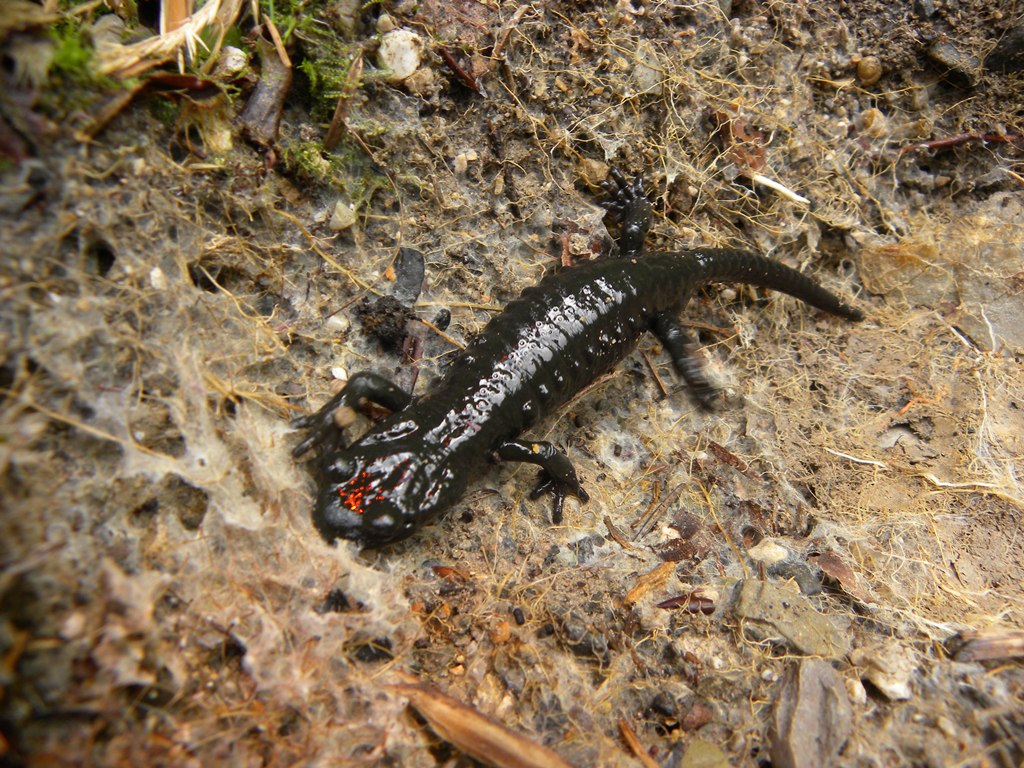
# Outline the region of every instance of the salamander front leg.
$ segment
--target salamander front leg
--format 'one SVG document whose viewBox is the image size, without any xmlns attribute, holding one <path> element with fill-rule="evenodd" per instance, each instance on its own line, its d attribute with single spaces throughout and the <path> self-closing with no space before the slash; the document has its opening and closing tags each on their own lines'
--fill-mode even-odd
<svg viewBox="0 0 1024 768">
<path fill-rule="evenodd" d="M 352 376 L 341 390 L 316 412 L 300 417 L 292 422 L 292 428 L 310 430 L 309 434 L 293 449 L 293 456 L 299 456 L 316 445 L 331 451 L 344 443 L 344 427 L 335 416 L 338 410 L 346 407 L 355 412 L 367 402 L 382 406 L 392 411 L 404 410 L 412 400 L 411 396 L 388 379 L 372 372 L 361 372 Z"/>
<path fill-rule="evenodd" d="M 712 409 L 712 401 L 717 391 L 706 377 L 703 364 L 696 352 L 698 346 L 682 327 L 676 317 L 670 314 L 665 313 L 656 316 L 653 320 L 651 330 L 662 343 L 667 351 L 677 372 L 687 384 L 702 407 L 708 410 Z"/>
<path fill-rule="evenodd" d="M 534 463 L 542 468 L 537 486 L 531 493 L 530 498 L 535 499 L 546 493 L 551 493 L 554 500 L 552 519 L 553 524 L 561 524 L 565 496 L 570 493 L 585 503 L 589 500 L 589 496 L 582 487 L 577 477 L 575 469 L 569 459 L 548 442 L 510 440 L 502 445 L 496 453 L 502 460 Z"/>
<path fill-rule="evenodd" d="M 652 208 L 644 190 L 643 178 L 638 174 L 631 183 L 616 169 L 611 169 L 611 178 L 601 184 L 610 197 L 602 204 L 621 226 L 618 243 L 621 258 L 633 258 L 642 255 L 645 238 L 651 223 Z"/>
</svg>

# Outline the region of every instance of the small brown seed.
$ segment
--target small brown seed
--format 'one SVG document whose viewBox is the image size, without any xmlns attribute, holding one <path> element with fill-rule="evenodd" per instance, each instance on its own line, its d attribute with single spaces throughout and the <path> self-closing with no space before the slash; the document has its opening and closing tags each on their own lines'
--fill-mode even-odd
<svg viewBox="0 0 1024 768">
<path fill-rule="evenodd" d="M 878 57 L 872 56 L 867 56 L 860 59 L 857 63 L 857 76 L 863 86 L 871 86 L 879 81 L 883 73 L 881 62 Z"/>
</svg>

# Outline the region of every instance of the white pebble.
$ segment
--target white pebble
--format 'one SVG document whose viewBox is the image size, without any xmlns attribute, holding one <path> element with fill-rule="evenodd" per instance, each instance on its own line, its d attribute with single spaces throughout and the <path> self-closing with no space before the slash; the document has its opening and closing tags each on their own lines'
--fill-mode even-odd
<svg viewBox="0 0 1024 768">
<path fill-rule="evenodd" d="M 387 71 L 387 79 L 391 82 L 401 82 L 414 73 L 421 63 L 424 46 L 423 39 L 415 33 L 404 29 L 397 29 L 383 35 L 378 52 L 378 62 L 383 69 Z"/>
<path fill-rule="evenodd" d="M 346 230 L 353 226 L 356 220 L 355 211 L 348 205 L 342 201 L 337 201 L 328 226 L 333 231 L 338 232 Z"/>
<path fill-rule="evenodd" d="M 750 558 L 756 562 L 762 562 L 767 565 L 771 565 L 786 560 L 789 556 L 789 551 L 772 540 L 767 537 L 755 546 L 750 548 L 747 553 Z"/>
<path fill-rule="evenodd" d="M 149 281 L 151 286 L 154 290 L 161 291 L 166 290 L 167 286 L 167 282 L 166 275 L 160 267 L 153 267 L 149 273 Z"/>
</svg>

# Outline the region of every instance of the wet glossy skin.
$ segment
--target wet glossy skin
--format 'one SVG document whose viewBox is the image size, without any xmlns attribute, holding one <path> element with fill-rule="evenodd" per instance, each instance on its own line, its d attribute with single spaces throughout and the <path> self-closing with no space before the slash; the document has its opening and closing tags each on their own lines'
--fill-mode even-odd
<svg viewBox="0 0 1024 768">
<path fill-rule="evenodd" d="M 556 522 L 566 493 L 587 498 L 568 459 L 550 445 L 515 439 L 613 367 L 635 347 L 642 334 L 651 329 L 662 338 L 680 374 L 703 396 L 707 387 L 689 352 L 689 343 L 673 318 L 700 286 L 719 280 L 744 282 L 783 291 L 825 311 L 858 320 L 861 314 L 803 275 L 771 260 L 746 252 L 713 249 L 646 255 L 640 249 L 650 207 L 636 195 L 639 182 L 624 188 L 624 258 L 596 260 L 546 277 L 495 316 L 429 392 L 413 400 L 380 377 L 358 375 L 322 410 L 297 424 L 314 431 L 296 450 L 297 454 L 318 443 L 322 454 L 314 523 L 327 540 L 343 537 L 374 547 L 405 538 L 455 505 L 496 453 L 503 459 L 536 463 L 544 470 L 538 491 L 554 494 Z M 381 403 L 396 411 L 347 448 L 329 416 L 340 406 L 358 407 L 365 400 Z"/>
</svg>

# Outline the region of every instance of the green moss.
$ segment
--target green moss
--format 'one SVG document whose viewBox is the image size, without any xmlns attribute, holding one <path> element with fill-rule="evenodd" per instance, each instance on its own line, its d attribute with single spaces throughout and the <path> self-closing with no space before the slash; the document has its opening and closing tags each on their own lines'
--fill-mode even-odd
<svg viewBox="0 0 1024 768">
<path fill-rule="evenodd" d="M 324 122 L 330 119 L 338 99 L 346 85 L 351 66 L 361 48 L 362 41 L 346 39 L 337 22 L 337 11 L 332 0 L 262 0 L 261 7 L 274 22 L 284 40 L 299 43 L 295 67 L 307 81 L 312 115 L 315 120 Z"/>
<path fill-rule="evenodd" d="M 200 38 L 204 45 L 199 47 L 199 51 L 198 62 L 206 61 L 210 52 L 214 50 L 220 34 L 216 24 L 207 27 L 200 31 Z M 229 28 L 225 34 L 222 43 L 224 47 L 230 46 L 241 49 L 245 49 L 247 47 L 244 41 L 241 29 L 237 25 Z"/>
<path fill-rule="evenodd" d="M 290 175 L 322 184 L 331 182 L 341 170 L 342 165 L 339 158 L 333 157 L 325 152 L 319 142 L 310 141 L 290 140 L 283 138 L 282 145 L 282 159 L 285 170 Z"/>
<path fill-rule="evenodd" d="M 390 181 L 374 167 L 360 148 L 343 143 L 333 152 L 326 152 L 319 141 L 285 141 L 282 147 L 282 160 L 285 171 L 291 176 L 340 191 L 358 208 L 369 202 L 377 191 L 390 186 Z"/>
<path fill-rule="evenodd" d="M 329 120 L 333 113 L 339 98 L 348 85 L 349 73 L 356 54 L 351 47 L 341 45 L 335 40 L 336 45 L 318 49 L 315 45 L 307 45 L 307 54 L 299 65 L 299 69 L 307 79 L 315 120 Z"/>
<path fill-rule="evenodd" d="M 136 81 L 131 80 L 119 81 L 100 74 L 96 71 L 94 50 L 91 41 L 87 38 L 83 22 L 76 19 L 68 19 L 50 27 L 48 33 L 54 44 L 53 52 L 49 70 L 50 80 L 49 87 L 43 90 L 39 102 L 41 111 L 55 115 L 65 115 L 74 110 L 91 112 L 99 99 L 105 98 L 110 92 L 133 87 Z"/>
<path fill-rule="evenodd" d="M 85 40 L 82 28 L 77 23 L 67 22 L 53 26 L 50 30 L 50 35 L 56 44 L 52 61 L 52 69 L 75 83 L 90 82 L 94 80 L 94 76 L 92 67 L 93 51 L 90 44 Z"/>
<path fill-rule="evenodd" d="M 359 84 L 349 84 L 350 72 L 365 40 L 350 40 L 337 22 L 336 0 L 261 0 L 261 9 L 272 19 L 284 39 L 298 44 L 295 64 L 297 77 L 291 98 L 306 99 L 311 119 L 326 131 L 341 96 L 347 90 L 358 91 Z M 356 204 L 370 199 L 378 189 L 390 183 L 376 170 L 362 148 L 348 137 L 343 137 L 339 145 L 329 152 L 324 149 L 320 140 L 306 141 L 282 138 L 282 158 L 285 171 L 299 179 L 331 187 L 342 192 Z M 372 138 L 386 128 L 361 126 L 358 133 L 365 138 Z M 363 4 L 363 11 L 375 2 Z"/>
<path fill-rule="evenodd" d="M 149 112 L 154 118 L 167 127 L 173 127 L 176 123 L 180 109 L 179 105 L 169 99 L 163 98 L 153 98 L 148 101 Z"/>
</svg>

